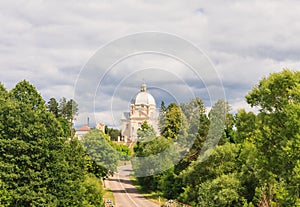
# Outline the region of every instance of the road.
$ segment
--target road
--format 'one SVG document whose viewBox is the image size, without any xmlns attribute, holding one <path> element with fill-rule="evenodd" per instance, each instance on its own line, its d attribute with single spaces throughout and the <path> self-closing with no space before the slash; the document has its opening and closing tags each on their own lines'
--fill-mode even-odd
<svg viewBox="0 0 300 207">
<path fill-rule="evenodd" d="M 118 172 L 112 177 L 111 177 L 105 181 L 105 183 L 106 187 L 111 189 L 114 195 L 115 201 L 116 202 L 114 206 L 117 207 L 158 207 L 160 206 L 148 200 L 140 194 L 132 183 L 131 184 L 130 177 L 130 173 L 132 169 L 131 165 L 125 165 L 127 166 L 122 166 L 118 168 Z"/>
</svg>

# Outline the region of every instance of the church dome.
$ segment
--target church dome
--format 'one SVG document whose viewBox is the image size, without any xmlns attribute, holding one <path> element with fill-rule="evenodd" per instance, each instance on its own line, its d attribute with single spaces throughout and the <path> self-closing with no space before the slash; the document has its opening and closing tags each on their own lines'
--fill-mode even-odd
<svg viewBox="0 0 300 207">
<path fill-rule="evenodd" d="M 132 98 L 131 103 L 131 104 L 138 105 L 156 105 L 154 97 L 149 93 L 147 91 L 146 84 L 142 84 L 140 92 L 139 92 Z"/>
</svg>

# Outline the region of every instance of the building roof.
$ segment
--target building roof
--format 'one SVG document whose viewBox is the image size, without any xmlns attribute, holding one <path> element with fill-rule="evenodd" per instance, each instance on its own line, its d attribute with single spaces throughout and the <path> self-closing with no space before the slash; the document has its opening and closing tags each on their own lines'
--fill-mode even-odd
<svg viewBox="0 0 300 207">
<path fill-rule="evenodd" d="M 131 104 L 138 105 L 143 105 L 141 104 L 148 105 L 156 105 L 155 99 L 154 98 L 151 94 L 147 92 L 146 84 L 142 84 L 140 92 L 139 92 L 132 98 L 131 103 Z"/>
<path fill-rule="evenodd" d="M 90 131 L 90 128 L 86 125 L 83 126 L 76 131 Z"/>
</svg>

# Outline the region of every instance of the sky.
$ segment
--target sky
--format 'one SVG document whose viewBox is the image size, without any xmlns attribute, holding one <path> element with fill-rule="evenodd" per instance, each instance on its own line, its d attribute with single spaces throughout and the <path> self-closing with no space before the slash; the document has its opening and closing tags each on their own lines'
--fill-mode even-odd
<svg viewBox="0 0 300 207">
<path fill-rule="evenodd" d="M 84 124 L 89 116 L 94 122 L 102 122 L 113 127 L 119 126 L 122 112 L 128 110 L 129 103 L 144 81 L 148 85 L 148 90 L 155 98 L 159 107 L 161 100 L 180 103 L 199 95 L 209 110 L 217 98 L 225 98 L 231 106 L 233 113 L 242 108 L 252 110 L 245 101 L 245 95 L 264 77 L 271 73 L 280 71 L 284 68 L 300 70 L 300 0 L 254 0 L 241 1 L 233 0 L 189 1 L 169 0 L 163 1 L 151 0 L 124 0 L 120 1 L 110 0 L 63 1 L 29 0 L 0 1 L 0 80 L 9 91 L 18 82 L 25 79 L 32 82 L 47 102 L 52 96 L 58 100 L 63 97 L 75 99 L 79 104 L 79 116 L 76 122 L 77 127 Z"/>
</svg>

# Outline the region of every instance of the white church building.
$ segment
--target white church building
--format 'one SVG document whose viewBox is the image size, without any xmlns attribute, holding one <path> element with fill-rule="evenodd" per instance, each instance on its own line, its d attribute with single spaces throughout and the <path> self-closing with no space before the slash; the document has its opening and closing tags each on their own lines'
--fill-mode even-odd
<svg viewBox="0 0 300 207">
<path fill-rule="evenodd" d="M 138 137 L 137 136 L 137 131 L 146 120 L 149 125 L 151 125 L 158 133 L 158 113 L 156 109 L 156 103 L 154 98 L 147 90 L 146 84 L 142 84 L 140 91 L 133 97 L 130 103 L 130 107 L 129 112 L 125 112 L 123 113 L 122 124 L 121 134 L 124 141 L 127 142 L 137 141 Z"/>
</svg>

